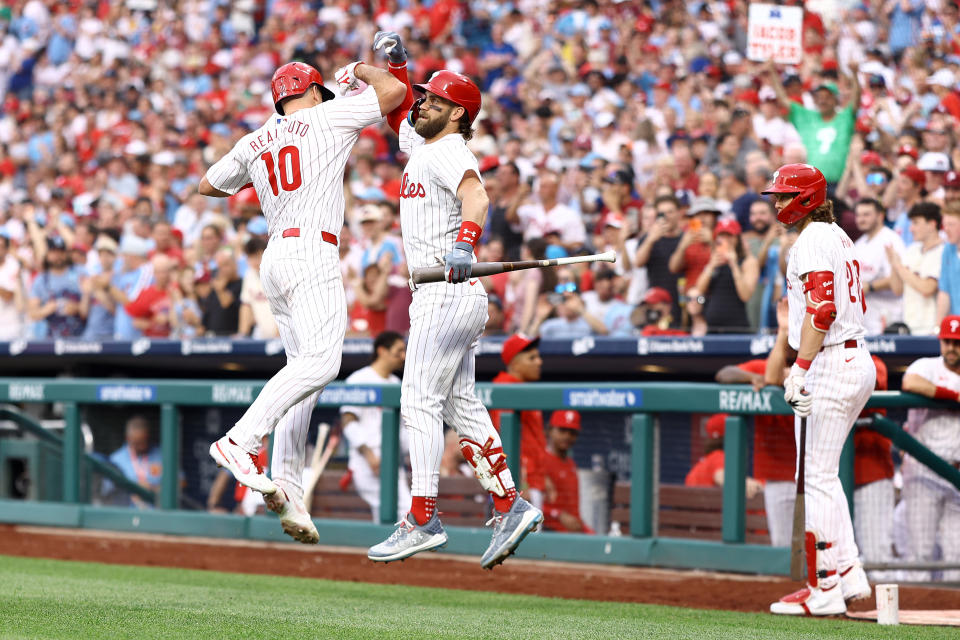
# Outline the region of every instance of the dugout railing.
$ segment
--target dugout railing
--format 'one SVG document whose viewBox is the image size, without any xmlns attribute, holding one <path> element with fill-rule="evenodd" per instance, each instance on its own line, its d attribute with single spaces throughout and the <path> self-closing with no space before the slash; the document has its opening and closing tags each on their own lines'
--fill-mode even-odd
<svg viewBox="0 0 960 640">
<path fill-rule="evenodd" d="M 517 552 L 520 557 L 630 565 L 642 565 L 788 575 L 789 569 L 788 549 L 746 544 L 745 478 L 747 474 L 749 430 L 744 416 L 792 413 L 777 387 L 756 391 L 745 385 L 666 383 L 606 384 L 545 383 L 521 385 L 477 384 L 478 392 L 486 407 L 502 409 L 501 434 L 512 472 L 518 477 L 520 431 L 515 411 L 570 409 L 632 414 L 630 535 L 619 537 L 552 533 L 529 537 Z M 62 404 L 65 424 L 62 442 L 62 503 L 0 499 L 0 522 L 281 541 L 286 540 L 272 516 L 247 517 L 178 510 L 181 407 L 248 405 L 264 385 L 262 381 L 146 380 L 31 378 L 0 378 L 0 403 L 33 402 Z M 658 451 L 658 413 L 728 413 L 724 442 L 726 482 L 723 487 L 722 542 L 655 537 Z M 82 450 L 80 406 L 95 404 L 158 405 L 163 474 L 155 511 L 82 504 L 80 491 Z M 317 405 L 334 408 L 345 404 L 383 407 L 380 523 L 335 520 L 318 521 L 322 544 L 365 546 L 376 543 L 392 530 L 397 500 L 399 385 L 348 385 L 337 383 L 329 385 Z M 930 452 L 891 420 L 876 418 L 859 425 L 875 429 L 960 488 L 960 472 Z M 480 554 L 489 540 L 489 531 L 478 527 L 452 528 L 447 552 Z M 946 407 L 945 403 L 902 392 L 875 392 L 867 407 L 885 408 Z M 841 460 L 841 479 L 849 497 L 853 487 L 853 447 L 851 434 Z"/>
</svg>

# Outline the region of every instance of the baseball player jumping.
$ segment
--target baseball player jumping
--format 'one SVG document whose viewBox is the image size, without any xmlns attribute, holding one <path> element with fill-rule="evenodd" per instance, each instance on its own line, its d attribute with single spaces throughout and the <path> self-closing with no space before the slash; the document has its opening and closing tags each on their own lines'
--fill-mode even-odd
<svg viewBox="0 0 960 640">
<path fill-rule="evenodd" d="M 337 75 L 359 78 L 371 86 L 356 96 L 335 100 L 318 70 L 298 61 L 278 67 L 270 83 L 276 111 L 259 129 L 248 134 L 208 170 L 199 187 L 200 194 L 225 198 L 252 184 L 268 222 L 270 238 L 262 260 L 260 273 L 287 357 L 287 363 L 267 384 L 235 426 L 209 448 L 216 463 L 230 470 L 239 482 L 264 494 L 268 508 L 279 513 L 284 531 L 302 543 L 318 543 L 319 535 L 302 502 L 302 472 L 310 415 L 320 393 L 340 369 L 347 313 L 337 245 L 344 217 L 343 173 L 351 149 L 363 128 L 378 121 L 403 101 L 405 87 L 386 71 L 356 62 L 338 71 Z M 275 482 L 266 476 L 255 455 L 263 437 L 276 430 L 271 468 Z"/>
<path fill-rule="evenodd" d="M 838 474 L 841 451 L 853 424 L 874 388 L 876 370 L 864 343 L 864 306 L 859 271 L 851 240 L 835 222 L 832 204 L 827 198 L 827 182 L 820 170 L 807 164 L 789 164 L 774 173 L 772 184 L 762 193 L 774 195 L 778 221 L 788 226 L 795 226 L 801 233 L 788 254 L 787 277 L 789 313 L 788 346 L 798 353 L 784 384 L 784 399 L 793 406 L 798 440 L 800 419 L 807 418 L 805 462 L 806 472 L 805 548 L 808 577 L 808 586 L 771 604 L 771 613 L 794 615 L 834 615 L 846 612 L 846 600 L 869 597 L 871 589 L 859 561 L 848 505 Z"/>
<path fill-rule="evenodd" d="M 443 422 L 452 426 L 460 436 L 460 450 L 494 500 L 493 536 L 481 560 L 481 566 L 489 569 L 502 562 L 543 519 L 542 513 L 517 494 L 497 431 L 493 428 L 488 412 L 475 394 L 475 352 L 487 319 L 487 295 L 481 283 L 470 279 L 474 248 L 481 234 L 489 203 L 475 156 L 465 146 L 482 101 L 480 91 L 466 76 L 441 70 L 415 89 L 424 94 L 415 104 L 406 72 L 406 54 L 398 34 L 382 31 L 375 35 L 374 50 L 383 49 L 389 60 L 389 70 L 407 86 L 406 99 L 387 119 L 399 136 L 399 148 L 410 157 L 401 178 L 400 215 L 405 255 L 411 269 L 444 264 L 447 282 L 421 285 L 414 293 L 410 311 L 411 323 L 402 386 L 401 415 L 409 435 L 412 472 L 412 510 L 388 539 L 367 551 L 370 560 L 388 562 L 446 545 L 447 538 L 436 509 L 440 463 L 444 447 Z"/>
</svg>

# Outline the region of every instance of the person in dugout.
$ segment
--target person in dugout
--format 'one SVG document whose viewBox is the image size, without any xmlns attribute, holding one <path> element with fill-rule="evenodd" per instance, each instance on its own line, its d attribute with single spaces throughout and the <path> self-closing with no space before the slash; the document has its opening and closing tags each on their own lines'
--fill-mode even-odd
<svg viewBox="0 0 960 640">
<path fill-rule="evenodd" d="M 558 410 L 551 415 L 548 443 L 542 458 L 543 470 L 548 481 L 543 510 L 545 515 L 544 528 L 548 530 L 566 532 L 595 533 L 582 520 L 579 510 L 579 488 L 576 464 L 570 455 L 581 430 L 581 415 L 575 410 Z"/>
</svg>

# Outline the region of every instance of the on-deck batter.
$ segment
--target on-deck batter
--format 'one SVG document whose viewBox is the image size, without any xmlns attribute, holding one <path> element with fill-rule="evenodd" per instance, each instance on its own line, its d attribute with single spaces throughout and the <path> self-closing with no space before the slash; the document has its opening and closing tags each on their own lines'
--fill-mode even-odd
<svg viewBox="0 0 960 640">
<path fill-rule="evenodd" d="M 375 38 L 375 49 L 383 47 L 390 60 L 390 70 L 409 87 L 404 104 L 387 119 L 399 136 L 400 150 L 409 156 L 401 181 L 400 214 L 405 256 L 411 270 L 444 263 L 448 282 L 421 285 L 414 293 L 410 311 L 410 329 L 401 398 L 401 416 L 410 438 L 413 495 L 411 511 L 387 540 L 371 548 L 367 556 L 376 561 L 392 561 L 444 545 L 447 539 L 436 511 L 440 463 L 444 447 L 443 422 L 452 426 L 460 436 L 461 451 L 494 501 L 493 538 L 480 564 L 488 569 L 503 561 L 543 518 L 540 511 L 518 496 L 503 453 L 500 439 L 474 389 L 476 344 L 487 320 L 487 294 L 478 280 L 470 280 L 474 247 L 481 234 L 489 203 L 475 156 L 468 149 L 464 140 L 472 135 L 470 124 L 480 110 L 481 92 L 469 78 L 449 71 L 439 71 L 417 90 L 425 94 L 404 117 L 413 97 L 406 75 L 406 54 L 398 35 L 381 32 Z"/>
<path fill-rule="evenodd" d="M 239 482 L 265 494 L 268 507 L 279 513 L 284 531 L 302 543 L 316 543 L 320 536 L 303 506 L 301 480 L 310 415 L 321 391 L 339 372 L 347 314 L 337 244 L 344 216 L 343 172 L 351 150 L 363 128 L 378 121 L 401 102 L 406 88 L 388 73 L 374 67 L 351 63 L 350 73 L 371 85 L 364 93 L 335 101 L 332 92 L 325 88 L 319 71 L 296 61 L 278 68 L 270 84 L 278 115 L 272 116 L 257 130 L 244 136 L 226 155 L 209 168 L 198 189 L 204 195 L 226 198 L 252 183 L 268 223 L 270 238 L 263 256 L 260 273 L 288 362 L 264 387 L 258 397 L 227 435 L 211 445 L 210 452 L 218 464 L 229 469 Z M 263 437 L 276 430 L 271 468 L 276 484 L 266 477 L 254 456 Z"/>
<path fill-rule="evenodd" d="M 795 225 L 800 233 L 788 256 L 787 275 L 789 314 L 788 345 L 797 352 L 797 359 L 784 382 L 784 398 L 794 407 L 798 439 L 800 418 L 807 418 L 805 462 L 806 472 L 805 550 L 807 562 L 808 586 L 770 605 L 772 613 L 796 615 L 834 615 L 846 612 L 845 600 L 868 597 L 871 589 L 860 563 L 847 501 L 839 477 L 839 456 L 850 430 L 874 387 L 876 369 L 864 344 L 863 295 L 852 241 L 835 222 L 832 203 L 826 199 L 827 181 L 817 168 L 802 163 L 781 166 L 764 194 L 774 194 L 778 220 L 785 225 Z"/>
</svg>

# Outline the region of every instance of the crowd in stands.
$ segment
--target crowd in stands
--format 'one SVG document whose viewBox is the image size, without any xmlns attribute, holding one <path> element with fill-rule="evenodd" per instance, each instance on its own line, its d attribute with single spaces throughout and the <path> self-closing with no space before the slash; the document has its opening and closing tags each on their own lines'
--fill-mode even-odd
<svg viewBox="0 0 960 640">
<path fill-rule="evenodd" d="M 775 301 L 781 296 L 785 256 L 796 235 L 784 230 L 760 192 L 782 163 L 808 161 L 824 171 L 841 225 L 857 242 L 858 264 L 842 277 L 865 290 L 870 332 L 933 334 L 945 313 L 960 313 L 960 149 L 956 144 L 960 114 L 960 26 L 957 2 L 933 1 L 807 3 L 826 12 L 804 11 L 803 62 L 793 67 L 746 60 L 747 1 L 705 2 L 585 0 L 539 1 L 376 0 L 371 2 L 72 1 L 18 0 L 0 10 L 0 339 L 81 336 L 87 339 L 216 336 L 270 338 L 277 334 L 256 272 L 268 233 L 252 188 L 221 202 L 196 194 L 206 168 L 272 113 L 268 81 L 276 66 L 295 58 L 316 65 L 331 85 L 334 69 L 357 58 L 383 65 L 370 49 L 376 30 L 398 30 L 407 46 L 412 81 L 422 81 L 439 68 L 461 71 L 477 80 L 485 95 L 469 147 L 476 153 L 491 204 L 478 259 L 497 260 L 617 251 L 613 268 L 533 270 L 488 278 L 491 335 L 522 332 L 547 338 L 775 331 Z M 345 176 L 347 202 L 340 251 L 350 310 L 349 336 L 374 336 L 386 329 L 405 332 L 410 298 L 397 214 L 403 158 L 385 124 L 363 131 Z"/>
</svg>

